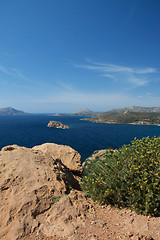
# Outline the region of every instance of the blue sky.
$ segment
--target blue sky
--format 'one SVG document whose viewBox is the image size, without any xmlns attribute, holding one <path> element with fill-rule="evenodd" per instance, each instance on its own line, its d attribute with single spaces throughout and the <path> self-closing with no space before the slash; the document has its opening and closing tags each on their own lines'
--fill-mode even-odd
<svg viewBox="0 0 160 240">
<path fill-rule="evenodd" d="M 24 111 L 38 113 L 73 112 L 82 108 L 88 108 L 94 111 L 105 111 L 115 108 L 131 106 L 135 105 L 142 106 L 160 106 L 160 0 L 13 0 L 0 0 L 0 108 L 11 106 Z"/>
</svg>

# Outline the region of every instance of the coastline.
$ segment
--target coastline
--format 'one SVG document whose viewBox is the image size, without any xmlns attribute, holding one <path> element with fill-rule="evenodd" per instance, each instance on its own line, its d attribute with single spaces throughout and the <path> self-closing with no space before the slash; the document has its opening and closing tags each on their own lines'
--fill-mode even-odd
<svg viewBox="0 0 160 240">
<path fill-rule="evenodd" d="M 150 126 L 148 125 L 153 126 L 160 126 L 160 124 L 155 123 L 151 123 L 144 121 L 140 121 L 128 123 L 121 123 L 113 121 L 107 121 L 99 119 L 94 119 L 96 120 L 89 118 L 84 118 L 80 120 L 90 121 L 95 123 L 99 123 L 112 124 L 124 124 L 137 125 L 141 125 L 148 126 L 146 125 Z"/>
</svg>

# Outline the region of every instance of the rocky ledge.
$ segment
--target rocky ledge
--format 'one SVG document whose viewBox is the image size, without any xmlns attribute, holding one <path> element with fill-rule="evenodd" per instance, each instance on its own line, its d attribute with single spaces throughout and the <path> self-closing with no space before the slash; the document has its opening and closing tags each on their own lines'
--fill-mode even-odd
<svg viewBox="0 0 160 240">
<path fill-rule="evenodd" d="M 61 123 L 62 122 L 54 121 L 50 121 L 47 126 L 50 127 L 55 128 L 68 129 L 70 128 L 68 126 Z"/>
<path fill-rule="evenodd" d="M 130 211 L 126 209 L 118 209 L 110 206 L 100 205 L 92 201 L 81 191 L 80 187 L 82 172 L 81 158 L 80 154 L 70 147 L 51 143 L 47 143 L 42 145 L 31 148 L 20 147 L 16 145 L 4 147 L 0 152 L 0 240 L 75 240 L 79 239 L 84 240 L 115 240 L 119 239 L 126 240 L 156 240 L 160 239 L 160 219 L 142 216 Z M 103 155 L 103 151 L 95 154 Z"/>
</svg>

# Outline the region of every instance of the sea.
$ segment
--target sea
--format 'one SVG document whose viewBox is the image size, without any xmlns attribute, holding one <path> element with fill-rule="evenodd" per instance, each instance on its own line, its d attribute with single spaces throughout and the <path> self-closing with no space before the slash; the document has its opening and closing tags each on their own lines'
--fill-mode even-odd
<svg viewBox="0 0 160 240">
<path fill-rule="evenodd" d="M 15 144 L 26 147 L 31 148 L 36 145 L 40 145 L 44 143 L 53 143 L 71 146 L 81 154 L 82 158 L 82 163 L 86 159 L 96 150 L 111 148 L 115 149 L 120 147 L 124 144 L 129 144 L 133 141 L 135 137 L 138 139 L 149 136 L 150 137 L 156 136 L 160 136 L 160 126 L 146 125 L 115 124 L 94 123 L 94 122 L 82 120 L 85 117 L 81 116 L 50 116 L 46 114 L 35 114 L 31 115 L 16 115 L 0 116 L 0 149 L 5 146 Z M 69 129 L 64 129 L 50 128 L 46 126 L 50 120 L 59 121 L 64 124 L 69 126 Z"/>
</svg>

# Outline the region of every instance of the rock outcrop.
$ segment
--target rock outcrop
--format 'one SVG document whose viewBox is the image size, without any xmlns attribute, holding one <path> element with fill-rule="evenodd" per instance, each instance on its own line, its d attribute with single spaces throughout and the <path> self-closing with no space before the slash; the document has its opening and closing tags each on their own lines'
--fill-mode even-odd
<svg viewBox="0 0 160 240">
<path fill-rule="evenodd" d="M 71 188 L 76 189 L 81 189 L 78 181 L 65 165 L 62 163 L 60 158 L 54 158 L 49 155 L 37 150 L 20 147 L 14 145 L 12 146 L 8 146 L 2 149 L 0 153 L 0 214 L 0 224 L 1 228 L 0 233 L 0 239 L 14 240 L 31 233 L 41 224 L 37 217 L 49 210 L 59 197 L 69 192 Z"/>
<path fill-rule="evenodd" d="M 58 128 L 65 129 L 69 129 L 69 127 L 68 126 L 61 123 L 62 122 L 54 121 L 50 121 L 47 126 L 53 128 Z"/>
<path fill-rule="evenodd" d="M 125 209 L 117 209 L 110 206 L 100 206 L 89 199 L 80 189 L 80 177 L 75 174 L 82 174 L 82 168 L 80 162 L 80 157 L 77 152 L 69 147 L 55 144 L 44 144 L 30 149 L 13 145 L 5 147 L 0 151 L 0 240 L 7 240 L 75 240 L 79 239 L 84 240 L 114 240 L 118 239 L 127 240 L 156 240 L 160 239 L 160 219 L 142 216 Z"/>
<path fill-rule="evenodd" d="M 73 173 L 76 175 L 81 176 L 82 174 L 81 156 L 77 151 L 70 147 L 65 145 L 60 145 L 52 143 L 46 143 L 39 146 L 36 146 L 32 149 L 37 150 L 39 150 L 46 154 L 48 154 L 54 159 L 60 159 L 63 164 Z"/>
</svg>

